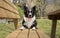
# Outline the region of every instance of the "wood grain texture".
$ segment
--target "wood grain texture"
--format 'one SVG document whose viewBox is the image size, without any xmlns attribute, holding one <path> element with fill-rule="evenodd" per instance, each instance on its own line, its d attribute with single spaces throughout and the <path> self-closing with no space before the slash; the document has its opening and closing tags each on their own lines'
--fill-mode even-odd
<svg viewBox="0 0 60 38">
<path fill-rule="evenodd" d="M 6 38 L 51 38 L 47 36 L 44 32 L 39 29 L 35 30 L 29 29 L 31 30 L 26 29 L 24 30 L 20 31 L 22 30 L 17 30 L 7 36 Z"/>
</svg>

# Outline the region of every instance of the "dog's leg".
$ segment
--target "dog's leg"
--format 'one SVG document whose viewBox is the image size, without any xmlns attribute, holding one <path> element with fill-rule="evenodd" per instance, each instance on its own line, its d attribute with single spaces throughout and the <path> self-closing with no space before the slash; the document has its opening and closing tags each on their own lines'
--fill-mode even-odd
<svg viewBox="0 0 60 38">
<path fill-rule="evenodd" d="M 36 19 L 33 23 L 34 24 L 30 27 L 34 30 L 37 29 L 37 24 Z"/>
</svg>

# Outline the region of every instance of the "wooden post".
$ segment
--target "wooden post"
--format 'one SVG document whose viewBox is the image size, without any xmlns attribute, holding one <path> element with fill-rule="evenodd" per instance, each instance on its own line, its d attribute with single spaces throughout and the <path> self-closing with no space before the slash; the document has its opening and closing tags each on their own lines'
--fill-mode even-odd
<svg viewBox="0 0 60 38">
<path fill-rule="evenodd" d="M 51 34 L 51 38 L 55 38 L 56 31 L 57 21 L 58 20 L 52 20 L 52 25 Z"/>
<path fill-rule="evenodd" d="M 15 29 L 19 28 L 18 27 L 18 19 L 15 19 L 13 20 L 14 22 Z"/>
</svg>

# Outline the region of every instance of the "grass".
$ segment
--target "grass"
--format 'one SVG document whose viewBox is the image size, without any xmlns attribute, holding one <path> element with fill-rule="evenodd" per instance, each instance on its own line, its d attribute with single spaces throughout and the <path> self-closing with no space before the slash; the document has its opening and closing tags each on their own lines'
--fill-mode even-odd
<svg viewBox="0 0 60 38">
<path fill-rule="evenodd" d="M 47 19 L 37 19 L 38 24 L 38 28 L 42 29 L 48 36 L 50 36 L 51 30 L 51 26 L 52 22 L 51 24 L 52 21 Z M 12 24 L 0 24 L 0 38 L 4 38 L 8 35 L 15 30 L 14 27 L 14 25 Z M 59 38 L 60 34 L 60 22 L 58 21 L 57 25 L 56 38 Z"/>
<path fill-rule="evenodd" d="M 0 38 L 4 38 L 9 34 L 15 30 L 13 24 L 0 24 Z"/>
<path fill-rule="evenodd" d="M 38 24 L 38 28 L 42 29 L 46 34 L 50 36 L 51 30 L 51 21 L 47 19 L 39 19 L 37 20 Z"/>
<path fill-rule="evenodd" d="M 37 20 L 38 24 L 38 27 L 42 29 L 49 37 L 51 33 L 51 31 L 52 21 L 47 19 L 39 19 Z M 60 38 L 60 21 L 58 19 L 57 24 L 56 34 L 56 38 Z"/>
</svg>

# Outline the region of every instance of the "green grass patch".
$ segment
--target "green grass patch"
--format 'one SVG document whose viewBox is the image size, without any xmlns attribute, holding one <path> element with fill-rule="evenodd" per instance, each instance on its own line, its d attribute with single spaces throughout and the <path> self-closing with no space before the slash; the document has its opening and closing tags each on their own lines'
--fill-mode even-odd
<svg viewBox="0 0 60 38">
<path fill-rule="evenodd" d="M 51 35 L 51 31 L 52 21 L 47 19 L 37 19 L 39 29 L 40 28 L 41 29 L 49 36 Z M 57 24 L 56 34 L 56 38 L 59 38 L 60 36 L 60 21 L 58 19 Z"/>
<path fill-rule="evenodd" d="M 50 35 L 51 29 L 51 21 L 47 19 L 39 19 L 37 20 L 38 24 L 38 28 L 42 29 L 46 34 Z"/>
<path fill-rule="evenodd" d="M 15 29 L 14 30 L 14 25 L 12 24 L 0 24 L 0 38 L 5 38 L 8 34 L 12 33 Z"/>
<path fill-rule="evenodd" d="M 38 25 L 37 27 L 41 29 L 42 29 L 49 37 L 51 33 L 51 29 L 52 21 L 47 19 L 37 19 Z M 14 25 L 12 24 L 0 24 L 0 38 L 4 38 L 8 35 L 15 30 L 14 27 Z M 60 22 L 58 21 L 57 25 L 56 38 L 59 38 L 60 34 Z"/>
</svg>

